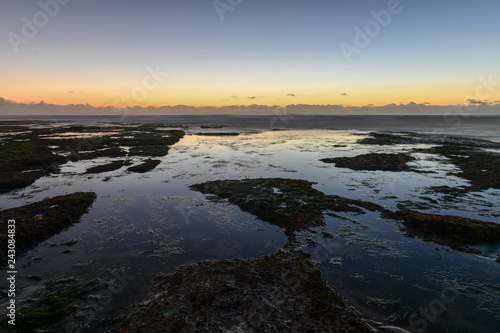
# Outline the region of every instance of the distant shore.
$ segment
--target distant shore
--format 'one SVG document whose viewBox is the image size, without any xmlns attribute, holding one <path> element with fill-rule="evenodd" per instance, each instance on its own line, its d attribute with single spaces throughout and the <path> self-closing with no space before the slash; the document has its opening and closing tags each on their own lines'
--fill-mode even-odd
<svg viewBox="0 0 500 333">
<path fill-rule="evenodd" d="M 24 115 L 17 116 L 7 115 L 0 115 L 0 121 L 15 120 L 44 120 L 103 125 L 107 123 L 144 123 L 174 125 L 181 125 L 189 127 L 195 127 L 203 125 L 211 125 L 235 129 L 256 130 L 286 130 L 321 129 L 344 130 L 351 129 L 360 130 L 409 131 L 480 137 L 487 137 L 495 141 L 500 141 L 500 115 L 462 115 L 458 114 L 440 115 L 303 115 L 284 114 L 268 115 L 124 115 L 114 114 L 114 115 Z"/>
</svg>

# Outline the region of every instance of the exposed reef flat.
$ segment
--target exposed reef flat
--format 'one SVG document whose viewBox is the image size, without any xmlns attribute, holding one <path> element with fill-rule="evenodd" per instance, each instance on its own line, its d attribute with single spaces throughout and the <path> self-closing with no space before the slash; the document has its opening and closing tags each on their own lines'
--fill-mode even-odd
<svg viewBox="0 0 500 333">
<path fill-rule="evenodd" d="M 401 133 L 379 132 L 370 132 L 369 137 L 358 140 L 360 144 L 386 145 L 407 144 L 431 144 L 436 146 L 430 148 L 420 149 L 414 149 L 414 151 L 435 154 L 446 157 L 462 171 L 455 174 L 470 181 L 471 185 L 467 190 L 480 190 L 490 188 L 500 189 L 500 153 L 483 150 L 486 149 L 500 149 L 500 143 L 474 138 L 470 138 L 446 135 L 423 134 L 407 132 Z M 435 190 L 440 191 L 437 187 Z"/>
<path fill-rule="evenodd" d="M 500 241 L 500 224 L 456 216 L 450 216 L 431 214 L 410 210 L 391 211 L 377 204 L 333 195 L 327 195 L 311 187 L 312 182 L 296 179 L 272 178 L 227 180 L 213 181 L 194 185 L 190 187 L 203 193 L 214 194 L 221 198 L 226 198 L 232 203 L 266 221 L 284 228 L 287 235 L 293 237 L 294 232 L 307 229 L 324 224 L 323 213 L 328 210 L 363 213 L 362 208 L 372 211 L 378 211 L 386 218 L 402 221 L 401 228 L 411 236 L 416 236 L 466 252 L 478 252 L 468 247 L 468 244 L 488 243 Z"/>
<path fill-rule="evenodd" d="M 436 154 L 449 158 L 453 164 L 454 164 L 462 170 L 455 175 L 466 179 L 471 182 L 471 190 L 479 190 L 489 188 L 493 188 L 500 189 L 500 154 L 481 150 L 476 148 L 467 147 L 452 145 L 445 145 L 441 146 L 438 146 L 427 149 L 421 149 L 420 151 Z"/>
<path fill-rule="evenodd" d="M 155 276 L 157 284 L 151 298 L 145 302 L 134 305 L 131 314 L 114 319 L 119 332 L 302 332 L 373 332 L 370 327 L 355 310 L 348 306 L 343 299 L 324 282 L 318 269 L 313 266 L 309 259 L 309 254 L 299 251 L 281 251 L 256 259 L 245 260 L 239 259 L 215 261 L 204 261 L 182 265 L 172 274 Z"/>
<path fill-rule="evenodd" d="M 494 142 L 487 140 L 475 138 L 448 135 L 434 134 L 427 134 L 408 132 L 369 132 L 368 137 L 356 141 L 360 144 L 381 145 L 410 144 L 425 144 L 448 145 L 457 145 L 481 148 L 500 148 L 500 143 Z"/>
<path fill-rule="evenodd" d="M 377 170 L 384 171 L 392 171 L 396 172 L 403 171 L 416 171 L 407 165 L 408 162 L 416 160 L 415 158 L 408 154 L 402 153 L 395 153 L 391 154 L 383 153 L 370 153 L 351 157 L 347 157 L 327 158 L 321 159 L 322 162 L 327 163 L 334 163 L 336 167 L 347 168 L 354 170 L 364 170 L 373 171 Z"/>
<path fill-rule="evenodd" d="M 174 129 L 161 129 L 151 125 L 129 126 L 85 126 L 79 125 L 52 127 L 43 127 L 44 123 L 18 122 L 0 122 L 1 139 L 0 146 L 0 193 L 26 187 L 47 174 L 59 172 L 59 166 L 69 161 L 89 160 L 102 157 L 153 156 L 164 156 L 168 154 L 170 146 L 178 142 L 184 135 L 185 131 Z M 119 165 L 118 161 L 106 166 L 98 166 L 87 171 L 93 173 L 116 170 Z"/>
<path fill-rule="evenodd" d="M 43 146 L 36 142 L 22 141 L 8 141 L 0 144 L 0 193 L 9 191 L 15 189 L 26 187 L 50 172 L 55 172 L 54 165 L 58 165 L 66 161 L 65 157 L 55 154 L 47 147 Z"/>
<path fill-rule="evenodd" d="M 60 232 L 79 220 L 92 204 L 98 195 L 92 192 L 79 192 L 47 199 L 20 207 L 0 211 L 0 227 L 2 231 L 0 234 L 0 264 L 4 266 L 7 262 L 7 252 L 8 234 L 7 230 L 8 220 L 15 220 L 16 232 L 15 237 L 16 243 L 16 254 L 18 255 L 27 251 L 33 248 L 42 241 Z"/>
</svg>

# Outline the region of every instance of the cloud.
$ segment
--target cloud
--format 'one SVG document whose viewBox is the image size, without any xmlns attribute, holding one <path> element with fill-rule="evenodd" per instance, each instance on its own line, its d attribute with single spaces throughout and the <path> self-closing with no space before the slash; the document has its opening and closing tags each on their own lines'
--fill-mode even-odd
<svg viewBox="0 0 500 333">
<path fill-rule="evenodd" d="M 0 106 L 7 106 L 11 104 L 11 102 L 6 100 L 5 99 L 0 97 Z"/>
<path fill-rule="evenodd" d="M 340 93 L 341 96 L 347 96 L 347 93 L 343 92 L 345 93 Z"/>
<path fill-rule="evenodd" d="M 80 104 L 60 105 L 43 102 L 20 103 L 5 99 L 0 97 L 0 115 L 69 115 L 114 116 L 121 117 L 128 114 L 137 115 L 188 114 L 237 114 L 260 115 L 275 115 L 278 108 L 286 108 L 288 114 L 315 114 L 320 115 L 353 114 L 357 115 L 372 114 L 425 114 L 444 115 L 455 109 L 465 108 L 467 105 L 432 105 L 425 103 L 417 103 L 413 102 L 397 104 L 393 103 L 380 106 L 369 104 L 362 106 L 350 106 L 339 104 L 303 104 L 275 105 L 271 106 L 256 104 L 249 105 L 207 106 L 198 107 L 186 105 L 180 105 L 153 107 L 141 107 L 137 106 L 123 107 L 112 106 L 100 107 L 95 107 L 88 104 Z M 470 99 L 468 103 L 476 103 L 477 107 L 476 114 L 500 115 L 500 104 L 496 104 Z M 262 96 L 251 96 L 250 99 L 262 98 Z"/>
<path fill-rule="evenodd" d="M 238 96 L 234 95 L 230 96 L 234 99 L 238 99 Z"/>
<path fill-rule="evenodd" d="M 481 101 L 474 99 L 468 99 L 465 101 L 469 102 L 469 105 L 488 105 L 488 102 L 486 101 Z"/>
<path fill-rule="evenodd" d="M 296 97 L 296 95 L 291 93 L 289 94 L 287 94 L 287 96 L 292 97 Z"/>
<path fill-rule="evenodd" d="M 74 94 L 75 92 L 71 90 L 67 91 L 68 94 Z"/>
</svg>

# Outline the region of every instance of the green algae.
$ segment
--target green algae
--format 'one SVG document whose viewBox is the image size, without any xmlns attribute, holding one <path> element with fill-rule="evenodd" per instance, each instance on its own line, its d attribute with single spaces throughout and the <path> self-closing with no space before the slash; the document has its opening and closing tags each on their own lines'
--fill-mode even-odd
<svg viewBox="0 0 500 333">
<path fill-rule="evenodd" d="M 77 308 L 74 304 L 76 300 L 80 299 L 85 292 L 75 290 L 57 294 L 57 293 L 42 297 L 21 308 L 16 311 L 16 323 L 15 330 L 17 331 L 21 330 L 23 332 L 27 330 L 41 329 L 45 326 L 53 324 L 76 312 Z M 0 321 L 0 326 L 13 329 L 11 325 L 6 322 L 10 319 L 5 316 Z"/>
</svg>

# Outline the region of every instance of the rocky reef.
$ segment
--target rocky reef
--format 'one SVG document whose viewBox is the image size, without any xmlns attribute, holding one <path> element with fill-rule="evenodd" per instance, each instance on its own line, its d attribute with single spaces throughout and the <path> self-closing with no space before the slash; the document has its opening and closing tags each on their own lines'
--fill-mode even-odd
<svg viewBox="0 0 500 333">
<path fill-rule="evenodd" d="M 240 260 L 203 261 L 181 265 L 173 274 L 155 276 L 156 284 L 155 290 L 149 300 L 133 305 L 131 314 L 114 319 L 119 332 L 294 332 L 373 332 L 368 323 L 335 292 L 326 283 L 321 277 L 320 271 L 309 261 L 309 254 L 295 250 L 282 250 L 258 259 Z"/>
<path fill-rule="evenodd" d="M 377 204 L 333 195 L 326 195 L 312 187 L 313 182 L 297 179 L 269 178 L 260 179 L 224 180 L 192 185 L 191 188 L 204 193 L 214 194 L 221 198 L 225 198 L 242 209 L 251 213 L 263 220 L 277 225 L 285 229 L 285 233 L 293 239 L 295 232 L 324 224 L 323 214 L 326 210 L 349 212 L 364 213 L 364 209 L 380 212 L 383 217 L 401 222 L 400 227 L 410 236 L 415 236 L 466 252 L 479 252 L 467 246 L 470 244 L 487 243 L 500 241 L 500 225 L 495 223 L 456 216 L 452 216 L 424 213 L 412 210 L 405 210 L 391 211 Z"/>
</svg>

